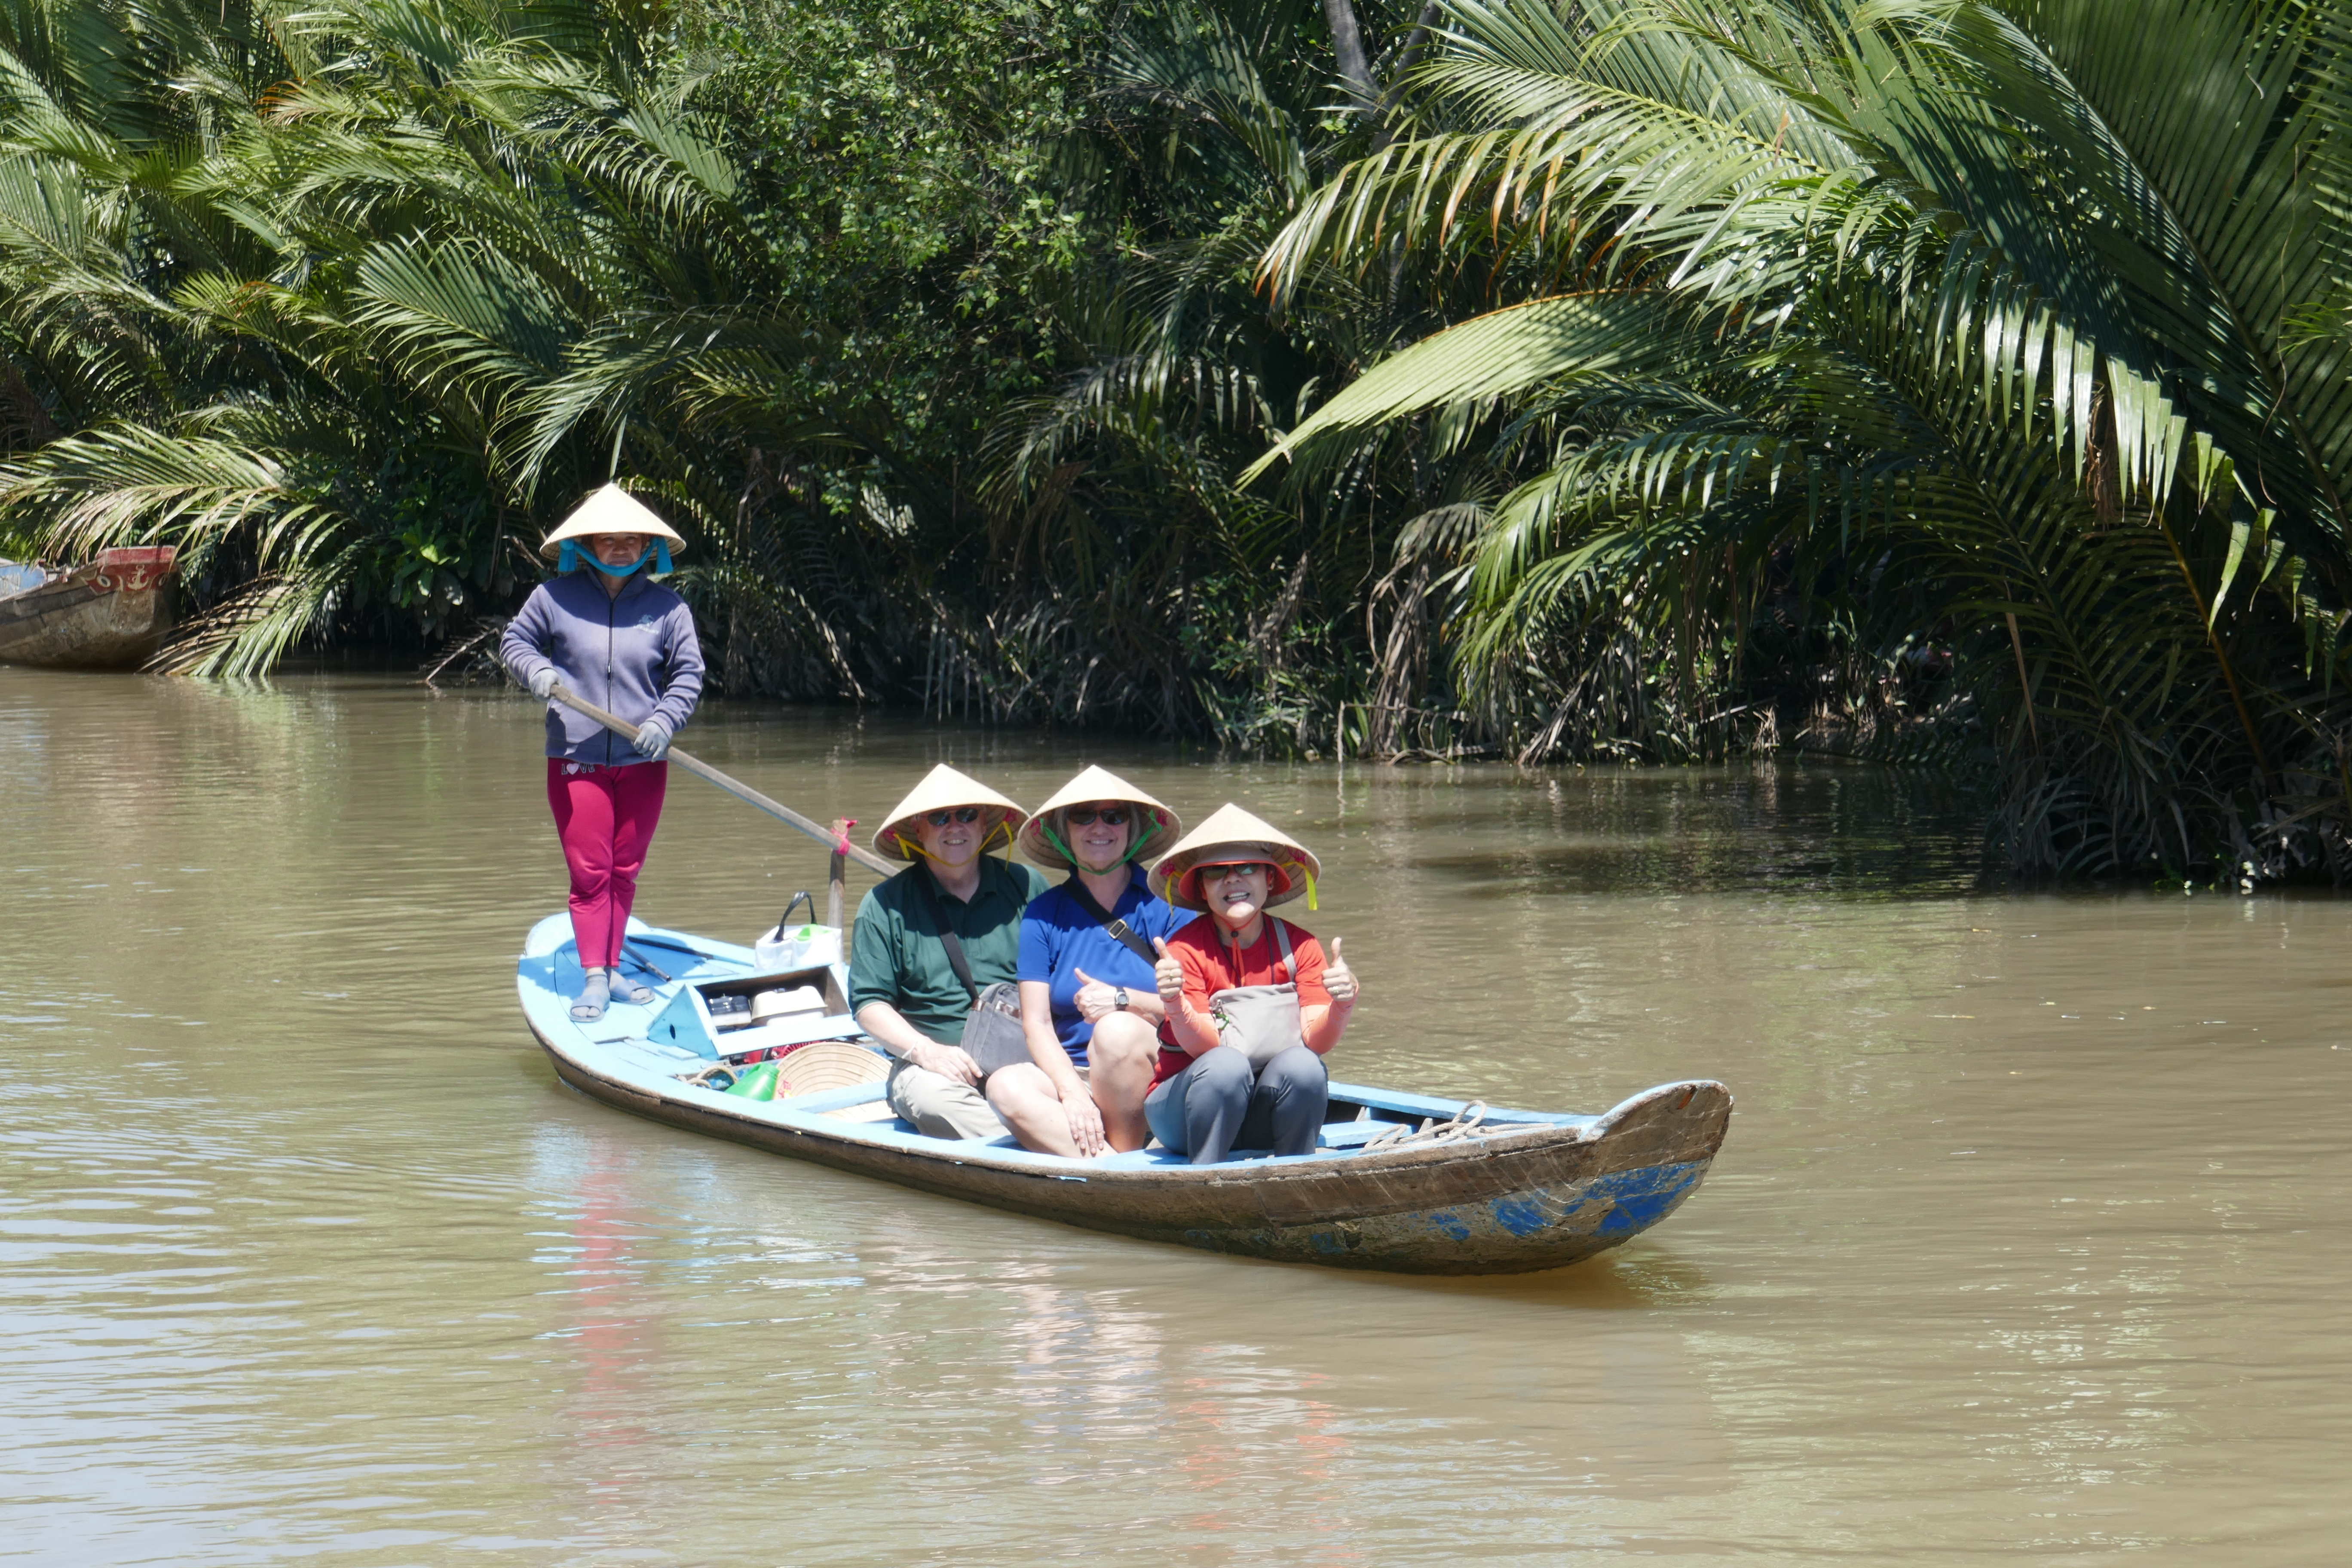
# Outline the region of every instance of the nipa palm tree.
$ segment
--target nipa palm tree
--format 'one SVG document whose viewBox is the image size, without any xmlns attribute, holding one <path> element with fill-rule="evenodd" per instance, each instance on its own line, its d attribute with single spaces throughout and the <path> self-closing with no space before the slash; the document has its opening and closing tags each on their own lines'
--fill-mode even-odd
<svg viewBox="0 0 2352 1568">
<path fill-rule="evenodd" d="M 1778 600 L 1846 605 L 1860 637 L 1950 654 L 2005 781 L 1994 838 L 2014 866 L 2105 873 L 2340 869 L 2346 823 L 2346 485 L 2352 482 L 2352 279 L 2345 251 L 2347 7 L 2329 0 L 1451 0 L 1444 40 L 1418 74 L 1419 132 L 1349 165 L 1305 201 L 1265 261 L 1277 298 L 1312 292 L 1328 275 L 1479 282 L 1484 310 L 1456 312 L 1321 404 L 1267 456 L 1294 459 L 1293 483 L 1330 472 L 1394 424 L 1473 426 L 1518 483 L 1472 526 L 1437 538 L 1458 604 L 1456 658 L 1471 688 L 1506 711 L 1584 625 L 1631 608 L 1686 642 L 1728 627 L 1735 654 Z M 1538 752 L 1575 720 L 1559 710 L 1520 737 Z"/>
<path fill-rule="evenodd" d="M 797 329 L 734 200 L 735 174 L 712 129 L 688 106 L 684 62 L 652 63 L 625 20 L 590 4 L 330 2 L 230 15 L 166 0 L 16 0 L 0 20 L 0 351 L 33 437 L 0 472 L 0 504 L 59 553 L 136 539 L 178 542 L 191 574 L 227 591 L 172 651 L 179 669 L 255 674 L 331 620 L 431 638 L 502 601 L 539 566 L 529 549 L 547 514 L 617 472 L 708 529 L 702 570 L 723 575 L 739 563 L 722 452 L 730 441 L 804 433 L 805 413 L 772 407 L 777 356 L 798 352 Z M 742 572 L 745 595 L 790 599 L 792 588 Z"/>
</svg>

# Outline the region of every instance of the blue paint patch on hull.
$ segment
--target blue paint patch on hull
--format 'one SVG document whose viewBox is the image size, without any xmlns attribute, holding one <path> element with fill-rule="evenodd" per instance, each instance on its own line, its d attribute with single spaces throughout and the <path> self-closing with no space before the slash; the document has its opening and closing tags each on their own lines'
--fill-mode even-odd
<svg viewBox="0 0 2352 1568">
<path fill-rule="evenodd" d="M 1655 1167 L 1620 1173 L 1596 1183 L 1588 1190 L 1596 1197 L 1606 1197 L 1613 1205 L 1599 1227 L 1605 1233 L 1635 1234 L 1657 1223 L 1674 1209 L 1698 1180 L 1702 1168 L 1693 1163 Z"/>
<path fill-rule="evenodd" d="M 1510 1268 L 1555 1268 L 1573 1264 L 1619 1245 L 1664 1219 L 1696 1188 L 1711 1163 L 1711 1160 L 1671 1163 L 1612 1173 L 1575 1187 L 1527 1189 L 1473 1207 L 1419 1210 L 1330 1224 L 1258 1226 L 1219 1231 L 1194 1228 L 1182 1233 L 1185 1243 L 1210 1250 L 1259 1257 L 1312 1259 L 1342 1258 L 1372 1267 L 1410 1258 L 1416 1271 L 1492 1271 L 1507 1259 Z M 1447 1257 L 1478 1268 L 1451 1270 L 1431 1265 Z"/>
<path fill-rule="evenodd" d="M 1523 1237 L 1532 1236 L 1551 1223 L 1551 1218 L 1538 1203 L 1528 1198 L 1511 1197 L 1494 1200 L 1490 1206 L 1496 1223 L 1513 1236 Z"/>
</svg>

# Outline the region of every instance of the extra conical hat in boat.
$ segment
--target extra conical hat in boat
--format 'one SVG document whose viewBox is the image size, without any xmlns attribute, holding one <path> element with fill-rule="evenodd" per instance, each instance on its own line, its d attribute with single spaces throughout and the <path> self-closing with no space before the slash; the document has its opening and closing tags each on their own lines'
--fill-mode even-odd
<svg viewBox="0 0 2352 1568">
<path fill-rule="evenodd" d="M 887 1059 L 866 1047 L 842 1041 L 817 1041 L 795 1048 L 779 1058 L 775 1098 L 780 1100 L 882 1081 L 889 1072 Z"/>
<path fill-rule="evenodd" d="M 542 542 L 541 554 L 553 558 L 564 542 L 599 534 L 641 534 L 662 539 L 682 548 L 687 541 L 649 509 L 615 484 L 608 483 L 587 497 Z"/>
<path fill-rule="evenodd" d="M 1090 765 L 1058 791 L 1022 825 L 1015 837 L 1022 854 L 1033 863 L 1052 869 L 1073 870 L 1073 860 L 1046 836 L 1049 827 L 1066 843 L 1068 832 L 1055 815 L 1066 807 L 1098 802 L 1120 802 L 1137 808 L 1129 860 L 1148 866 L 1183 831 L 1181 820 L 1170 807 L 1102 767 Z"/>
<path fill-rule="evenodd" d="M 1265 904 L 1269 908 L 1305 894 L 1311 896 L 1321 868 L 1318 858 L 1296 840 L 1236 805 L 1227 803 L 1166 853 L 1150 875 L 1151 891 L 1172 905 L 1199 911 L 1207 910 L 1196 879 L 1188 874 L 1200 867 L 1263 861 L 1276 867 Z"/>
<path fill-rule="evenodd" d="M 871 844 L 876 854 L 910 863 L 917 858 L 911 831 L 902 840 L 901 828 L 909 828 L 912 821 L 931 811 L 965 806 L 985 807 L 994 812 L 994 823 L 982 839 L 982 850 L 997 846 L 1011 847 L 1011 823 L 1025 815 L 1016 803 L 944 763 L 935 766 L 897 806 L 872 837 Z"/>
</svg>

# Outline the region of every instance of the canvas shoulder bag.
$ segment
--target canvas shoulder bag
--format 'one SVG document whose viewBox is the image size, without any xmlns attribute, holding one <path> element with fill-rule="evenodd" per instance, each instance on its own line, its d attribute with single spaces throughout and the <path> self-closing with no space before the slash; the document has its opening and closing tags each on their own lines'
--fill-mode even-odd
<svg viewBox="0 0 2352 1568">
<path fill-rule="evenodd" d="M 927 869 L 919 886 L 935 919 L 951 968 L 972 1003 L 964 1026 L 961 1047 L 973 1059 L 983 1078 L 1007 1067 L 1032 1060 L 1022 1019 L 1017 983 L 999 982 L 983 988 L 977 986 L 960 937 L 949 921 L 933 889 L 933 879 Z"/>
<path fill-rule="evenodd" d="M 1286 923 L 1269 915 L 1282 955 L 1282 962 L 1292 979 L 1279 984 L 1223 989 L 1210 996 L 1210 1009 L 1223 1045 L 1244 1052 L 1254 1068 L 1261 1068 L 1289 1047 L 1303 1045 L 1303 1019 L 1296 982 L 1297 969 Z"/>
</svg>

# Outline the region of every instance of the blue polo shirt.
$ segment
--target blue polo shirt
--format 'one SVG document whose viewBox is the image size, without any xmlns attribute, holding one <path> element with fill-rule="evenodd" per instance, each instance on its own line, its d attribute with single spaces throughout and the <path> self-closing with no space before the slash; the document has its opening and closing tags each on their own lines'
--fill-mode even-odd
<svg viewBox="0 0 2352 1568">
<path fill-rule="evenodd" d="M 1055 1036 L 1076 1065 L 1086 1066 L 1093 1026 L 1077 1012 L 1074 998 L 1081 984 L 1076 973 L 1082 967 L 1092 979 L 1139 993 L 1156 993 L 1153 966 L 1117 940 L 1074 898 L 1066 882 L 1050 888 L 1029 903 L 1022 921 L 1017 974 L 1021 982 L 1042 981 L 1049 984 Z M 1169 937 L 1193 918 L 1150 894 L 1145 870 L 1135 866 L 1129 884 L 1109 911 L 1147 942 Z"/>
</svg>

